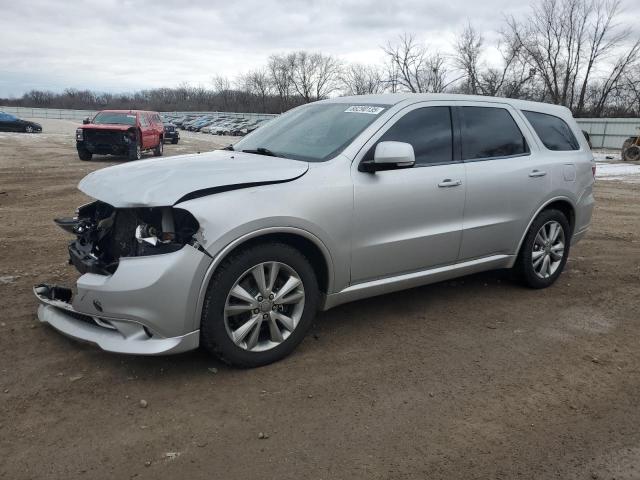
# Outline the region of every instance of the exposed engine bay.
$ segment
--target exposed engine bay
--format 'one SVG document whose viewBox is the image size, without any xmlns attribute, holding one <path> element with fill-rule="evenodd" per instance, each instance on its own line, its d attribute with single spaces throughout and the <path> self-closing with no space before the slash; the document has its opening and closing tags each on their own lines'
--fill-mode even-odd
<svg viewBox="0 0 640 480">
<path fill-rule="evenodd" d="M 55 219 L 56 224 L 65 230 L 76 235 L 76 239 L 69 244 L 69 263 L 74 265 L 80 273 L 94 273 L 108 275 L 113 274 L 117 268 L 121 258 L 153 255 L 177 251 L 188 243 L 195 243 L 194 235 L 199 229 L 198 222 L 190 213 L 182 209 L 171 207 L 116 208 L 99 200 L 78 208 L 76 217 Z"/>
</svg>

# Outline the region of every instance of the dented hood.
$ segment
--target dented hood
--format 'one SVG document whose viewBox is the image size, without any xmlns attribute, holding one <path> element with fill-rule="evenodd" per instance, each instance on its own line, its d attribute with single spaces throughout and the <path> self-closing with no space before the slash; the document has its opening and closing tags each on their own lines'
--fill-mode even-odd
<svg viewBox="0 0 640 480">
<path fill-rule="evenodd" d="M 79 189 L 87 195 L 118 208 L 169 206 L 188 199 L 232 189 L 292 180 L 305 174 L 309 165 L 305 162 L 274 157 L 230 151 L 219 150 L 206 153 L 136 161 L 98 170 L 87 175 L 79 184 Z"/>
</svg>

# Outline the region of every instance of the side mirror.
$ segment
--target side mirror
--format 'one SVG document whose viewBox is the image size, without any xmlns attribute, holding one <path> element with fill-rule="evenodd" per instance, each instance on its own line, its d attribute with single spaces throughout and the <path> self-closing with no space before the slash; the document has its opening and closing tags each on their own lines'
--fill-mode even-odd
<svg viewBox="0 0 640 480">
<path fill-rule="evenodd" d="M 415 163 L 415 156 L 413 146 L 408 143 L 392 141 L 385 141 L 377 144 L 375 149 L 373 161 L 365 161 L 360 164 L 359 169 L 361 171 L 372 173 L 379 170 L 386 170 L 412 167 Z"/>
<path fill-rule="evenodd" d="M 83 119 L 82 123 L 86 125 L 86 124 L 90 124 L 91 122 L 90 118 L 88 117 L 84 119 Z"/>
<path fill-rule="evenodd" d="M 385 141 L 377 144 L 374 155 L 374 163 L 377 165 L 389 165 L 399 167 L 412 167 L 415 163 L 415 156 L 413 146 L 409 143 L 390 141 Z"/>
</svg>

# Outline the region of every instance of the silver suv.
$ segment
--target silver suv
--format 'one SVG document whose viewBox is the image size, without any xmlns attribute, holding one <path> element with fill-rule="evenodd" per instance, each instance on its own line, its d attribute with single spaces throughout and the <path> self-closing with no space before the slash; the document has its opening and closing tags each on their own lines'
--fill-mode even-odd
<svg viewBox="0 0 640 480">
<path fill-rule="evenodd" d="M 248 367 L 267 364 L 287 356 L 305 336 L 318 309 L 325 310 L 342 303 L 491 269 L 513 269 L 527 286 L 541 289 L 554 283 L 565 266 L 570 249 L 588 230 L 592 212 L 595 163 L 587 142 L 567 108 L 532 102 L 472 96 L 397 94 L 337 98 L 296 108 L 263 126 L 227 150 L 123 164 L 93 172 L 80 182 L 79 189 L 97 200 L 78 209 L 76 217 L 56 220 L 60 226 L 77 236 L 69 245 L 70 262 L 81 272 L 75 290 L 47 284 L 36 285 L 40 320 L 72 337 L 97 344 L 107 351 L 150 355 L 181 352 L 202 346 L 234 365 Z"/>
</svg>

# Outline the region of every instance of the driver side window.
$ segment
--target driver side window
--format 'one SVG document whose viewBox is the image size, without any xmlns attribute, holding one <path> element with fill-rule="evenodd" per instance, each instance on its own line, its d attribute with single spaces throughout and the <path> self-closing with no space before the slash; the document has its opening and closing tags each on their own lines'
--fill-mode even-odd
<svg viewBox="0 0 640 480">
<path fill-rule="evenodd" d="M 436 106 L 415 109 L 409 112 L 402 117 L 383 134 L 376 143 L 367 153 L 364 159 L 366 161 L 373 161 L 376 144 L 385 141 L 393 141 L 409 143 L 413 146 L 415 157 L 415 166 L 424 166 L 449 163 L 453 162 L 453 141 L 451 111 L 448 106 Z"/>
</svg>

